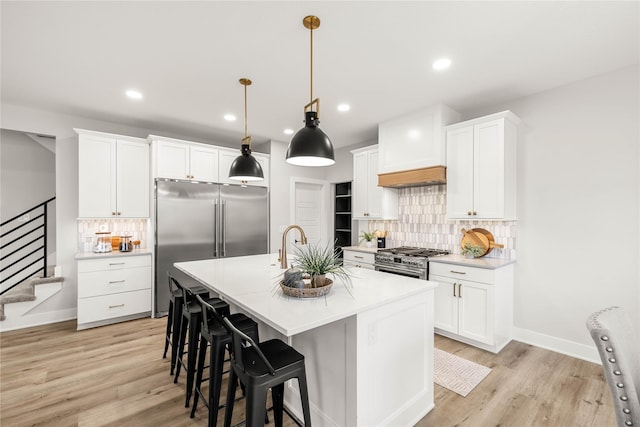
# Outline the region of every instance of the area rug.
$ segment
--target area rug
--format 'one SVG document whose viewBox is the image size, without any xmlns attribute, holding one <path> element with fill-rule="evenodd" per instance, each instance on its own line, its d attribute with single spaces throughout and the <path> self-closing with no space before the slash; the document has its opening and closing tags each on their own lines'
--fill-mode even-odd
<svg viewBox="0 0 640 427">
<path fill-rule="evenodd" d="M 434 349 L 434 382 L 437 384 L 465 397 L 491 372 L 491 369 L 449 353 L 438 349 Z"/>
</svg>

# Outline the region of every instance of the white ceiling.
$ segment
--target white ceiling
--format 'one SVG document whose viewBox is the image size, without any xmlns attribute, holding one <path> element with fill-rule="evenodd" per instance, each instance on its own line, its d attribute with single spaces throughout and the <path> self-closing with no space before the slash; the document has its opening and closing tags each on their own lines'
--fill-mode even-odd
<svg viewBox="0 0 640 427">
<path fill-rule="evenodd" d="M 302 17 L 315 13 L 322 21 L 314 36 L 314 96 L 321 98 L 321 126 L 338 148 L 377 138 L 377 123 L 441 102 L 461 112 L 498 104 L 640 62 L 639 1 L 566 2 L 400 1 L 378 2 L 318 1 L 196 2 L 141 1 L 137 2 L 17 2 L 1 1 L 1 95 L 3 104 L 19 105 L 124 124 L 208 140 L 241 138 L 243 131 L 243 90 L 237 79 L 248 76 L 254 83 L 248 88 L 249 130 L 255 143 L 270 139 L 289 141 L 282 129 L 303 127 L 303 107 L 309 100 L 309 31 L 302 26 Z M 447 72 L 432 71 L 431 62 L 446 55 L 454 62 Z M 134 102 L 123 95 L 130 87 L 144 92 L 144 100 Z M 335 109 L 340 102 L 350 103 L 351 111 L 342 114 Z M 222 118 L 227 111 L 237 114 L 239 120 L 231 124 Z"/>
</svg>

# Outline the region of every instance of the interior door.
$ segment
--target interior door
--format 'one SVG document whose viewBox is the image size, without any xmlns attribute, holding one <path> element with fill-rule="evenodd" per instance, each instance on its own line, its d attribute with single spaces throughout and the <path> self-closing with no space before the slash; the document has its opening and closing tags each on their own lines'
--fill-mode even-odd
<svg viewBox="0 0 640 427">
<path fill-rule="evenodd" d="M 326 221 L 327 221 L 326 190 L 327 185 L 320 183 L 303 182 L 295 181 L 294 202 L 294 214 L 293 223 L 299 225 L 304 231 L 309 244 L 318 244 L 322 245 L 327 244 Z M 288 244 L 287 253 L 292 254 L 296 253 L 293 249 L 296 245 L 300 245 L 300 237 L 298 232 L 294 230 L 288 234 Z"/>
</svg>

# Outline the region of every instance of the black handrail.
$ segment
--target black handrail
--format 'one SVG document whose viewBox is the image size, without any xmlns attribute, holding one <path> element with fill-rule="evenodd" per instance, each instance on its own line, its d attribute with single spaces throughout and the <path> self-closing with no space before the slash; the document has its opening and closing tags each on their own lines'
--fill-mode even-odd
<svg viewBox="0 0 640 427">
<path fill-rule="evenodd" d="M 48 204 L 56 199 L 55 196 L 1 223 L 0 227 L 6 227 L 10 228 L 0 234 L 0 238 L 6 237 L 31 224 L 33 227 L 21 233 L 14 238 L 0 246 L 1 255 L 0 262 L 15 254 L 23 255 L 21 257 L 6 265 L 0 266 L 0 272 L 4 272 L 13 268 L 18 268 L 11 274 L 0 281 L 0 285 L 15 277 L 20 275 L 24 276 L 18 279 L 8 287 L 0 292 L 1 295 L 7 292 L 27 279 L 42 271 L 42 277 L 46 277 L 47 263 L 47 236 Z M 43 211 L 27 221 L 19 223 L 17 221 L 26 215 L 41 208 Z M 28 247 L 42 239 L 42 245 L 28 252 Z M 29 257 L 41 251 L 42 253 L 38 258 L 32 261 Z M 41 266 L 34 270 L 30 268 L 39 263 Z M 5 253 L 5 249 L 11 248 L 9 253 Z M 30 262 L 24 266 L 23 261 Z M 33 234 L 36 232 L 39 232 L 34 238 Z"/>
</svg>

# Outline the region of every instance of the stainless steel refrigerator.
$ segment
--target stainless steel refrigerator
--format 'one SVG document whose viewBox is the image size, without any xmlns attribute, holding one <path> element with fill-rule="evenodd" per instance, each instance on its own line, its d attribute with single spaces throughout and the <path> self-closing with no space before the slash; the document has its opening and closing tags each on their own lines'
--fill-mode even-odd
<svg viewBox="0 0 640 427">
<path fill-rule="evenodd" d="M 154 310 L 155 316 L 168 313 L 169 294 L 167 270 L 182 284 L 188 286 L 196 282 L 172 265 L 177 262 L 268 253 L 268 193 L 266 188 L 261 187 L 173 181 L 157 179 L 155 189 L 155 287 Z"/>
</svg>

